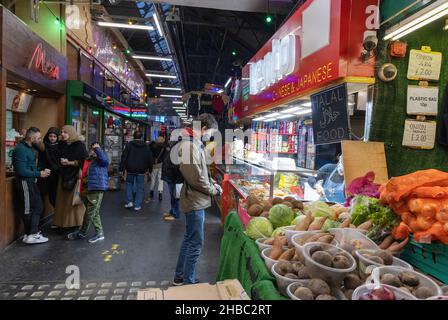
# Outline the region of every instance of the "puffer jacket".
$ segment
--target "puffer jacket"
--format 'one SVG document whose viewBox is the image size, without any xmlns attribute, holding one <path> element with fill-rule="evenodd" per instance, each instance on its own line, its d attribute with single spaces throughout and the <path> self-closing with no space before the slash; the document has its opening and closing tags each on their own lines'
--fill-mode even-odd
<svg viewBox="0 0 448 320">
<path fill-rule="evenodd" d="M 211 195 L 216 195 L 218 191 L 211 182 L 209 178 L 208 171 L 203 144 L 198 140 L 187 140 L 180 143 L 178 152 L 179 156 L 179 168 L 184 179 L 184 183 L 181 191 L 180 200 L 180 208 L 183 213 L 187 213 L 192 211 L 205 209 L 211 206 Z"/>
<path fill-rule="evenodd" d="M 89 165 L 87 183 L 87 191 L 106 191 L 108 188 L 108 170 L 109 160 L 106 154 L 100 148 L 96 148 L 95 151 L 97 157 L 89 160 Z"/>
</svg>

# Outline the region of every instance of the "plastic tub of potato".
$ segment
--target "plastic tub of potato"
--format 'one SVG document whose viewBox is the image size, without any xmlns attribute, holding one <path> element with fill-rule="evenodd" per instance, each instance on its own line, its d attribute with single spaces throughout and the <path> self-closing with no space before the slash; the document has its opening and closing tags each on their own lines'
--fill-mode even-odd
<svg viewBox="0 0 448 320">
<path fill-rule="evenodd" d="M 308 282 L 304 282 L 304 280 L 300 281 L 296 281 L 288 285 L 286 289 L 286 293 L 288 297 L 292 300 L 302 300 L 294 295 L 294 293 L 298 287 L 306 287 L 309 282 L 309 280 L 306 281 Z M 333 288 L 331 289 L 331 294 L 338 300 L 347 300 L 347 299 L 341 290 Z"/>
<path fill-rule="evenodd" d="M 268 267 L 269 272 L 271 272 L 272 266 L 279 260 L 274 260 L 270 258 L 269 257 L 270 251 L 271 253 L 272 248 L 264 248 L 266 249 L 262 250 L 261 255 L 265 262 L 267 269 Z"/>
<path fill-rule="evenodd" d="M 262 243 L 269 238 L 260 238 L 255 241 L 260 251 L 262 251 L 267 248 L 271 248 L 274 246 L 272 245 Z M 288 247 L 287 246 L 283 246 L 283 249 L 288 249 Z"/>
<path fill-rule="evenodd" d="M 362 279 L 366 279 L 371 273 L 375 267 L 380 267 L 384 265 L 371 260 L 365 257 L 363 254 L 368 253 L 372 253 L 378 250 L 364 249 L 355 251 L 355 256 L 358 261 L 358 266 L 359 274 Z M 393 261 L 392 266 L 402 267 L 406 269 L 413 270 L 413 267 L 408 263 L 398 258 L 393 257 Z"/>
<path fill-rule="evenodd" d="M 329 228 L 329 233 L 334 235 L 336 240 L 339 242 L 338 246 L 353 255 L 355 250 L 365 249 L 369 249 L 378 250 L 379 248 L 377 244 L 360 231 L 356 229 L 346 228 Z"/>
<path fill-rule="evenodd" d="M 276 278 L 277 286 L 281 294 L 287 296 L 287 286 L 293 283 L 298 282 L 304 285 L 306 285 L 309 281 L 309 279 L 292 279 L 281 275 L 278 270 L 277 268 L 278 266 L 278 262 L 277 262 L 272 266 L 271 271 L 272 275 Z"/>
<path fill-rule="evenodd" d="M 340 286 L 342 282 L 346 275 L 350 273 L 356 269 L 356 262 L 352 255 L 346 251 L 336 246 L 329 244 L 315 242 L 311 242 L 304 245 L 302 249 L 302 253 L 304 257 L 308 275 L 312 278 L 322 279 L 330 285 L 335 286 Z M 336 254 L 340 254 L 346 257 L 349 261 L 349 265 L 347 268 L 341 269 L 330 267 L 317 262 L 312 259 L 309 251 L 316 247 L 320 247 L 322 250 L 327 252 L 334 257 Z"/>
<path fill-rule="evenodd" d="M 392 291 L 395 297 L 395 300 L 419 300 L 411 294 L 403 291 L 395 287 L 383 284 L 378 285 L 376 284 L 365 284 L 355 289 L 352 296 L 352 300 L 365 300 L 361 298 L 364 294 L 368 293 L 377 288 L 385 287 Z M 383 300 L 381 299 L 375 299 L 378 300 Z M 385 300 L 387 299 L 382 299 Z"/>
<path fill-rule="evenodd" d="M 382 267 L 377 267 L 373 269 L 371 276 L 366 280 L 366 284 L 374 283 L 374 279 L 378 279 L 379 282 L 383 275 L 387 274 L 391 274 L 397 276 L 403 272 L 408 272 L 417 278 L 419 282 L 419 286 L 423 286 L 429 289 L 430 296 L 442 296 L 443 292 L 440 286 L 434 281 L 430 278 L 416 271 L 401 267 L 393 266 L 380 266 Z M 407 293 L 409 292 L 403 289 L 399 288 L 398 289 Z M 391 283 L 385 283 L 383 284 L 391 285 L 396 286 Z M 392 278 L 392 282 L 397 280 Z M 415 298 L 419 299 L 418 297 Z"/>
<path fill-rule="evenodd" d="M 303 249 L 303 245 L 302 245 L 299 243 L 300 239 L 301 239 L 308 236 L 317 234 L 322 233 L 323 235 L 325 234 L 324 232 L 316 231 L 305 231 L 305 232 L 298 234 L 293 235 L 292 239 L 291 237 L 291 242 L 296 250 L 297 253 L 300 254 L 304 254 L 302 253 Z M 333 239 L 330 243 L 336 246 L 338 246 L 339 242 L 334 238 Z M 330 235 L 329 232 L 328 235 Z"/>
</svg>

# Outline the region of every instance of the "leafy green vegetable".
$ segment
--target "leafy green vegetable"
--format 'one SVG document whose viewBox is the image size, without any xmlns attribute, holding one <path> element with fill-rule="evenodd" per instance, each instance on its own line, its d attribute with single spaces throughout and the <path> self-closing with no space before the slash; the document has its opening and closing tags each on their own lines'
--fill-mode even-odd
<svg viewBox="0 0 448 320">
<path fill-rule="evenodd" d="M 341 223 L 337 221 L 334 221 L 330 219 L 327 219 L 324 224 L 322 228 L 322 232 L 328 232 L 329 229 L 334 228 L 338 228 Z"/>
<path fill-rule="evenodd" d="M 322 201 L 315 201 L 308 206 L 308 210 L 311 212 L 313 217 L 315 218 L 319 217 L 323 217 L 328 218 L 332 213 L 332 211 L 329 205 L 326 203 Z"/>
</svg>

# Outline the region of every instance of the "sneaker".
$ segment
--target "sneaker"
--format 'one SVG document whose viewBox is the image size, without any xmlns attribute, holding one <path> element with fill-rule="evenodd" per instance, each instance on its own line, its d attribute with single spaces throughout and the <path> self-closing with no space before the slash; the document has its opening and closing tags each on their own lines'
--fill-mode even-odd
<svg viewBox="0 0 448 320">
<path fill-rule="evenodd" d="M 128 209 L 133 207 L 134 206 L 132 202 L 125 204 L 125 208 Z"/>
<path fill-rule="evenodd" d="M 23 237 L 22 242 L 25 243 L 26 243 L 28 237 L 29 236 L 25 234 Z"/>
<path fill-rule="evenodd" d="M 174 285 L 172 286 L 181 286 L 185 284 L 183 281 L 183 278 L 179 277 L 175 277 L 172 284 Z M 196 284 L 200 283 L 200 280 L 197 278 L 196 277 L 194 284 Z"/>
<path fill-rule="evenodd" d="M 175 219 L 175 217 L 171 215 L 167 216 L 165 216 L 162 218 L 166 221 L 174 221 Z"/>
<path fill-rule="evenodd" d="M 134 211 L 140 211 L 141 209 L 141 207 L 136 207 L 135 206 Z"/>
<path fill-rule="evenodd" d="M 28 235 L 28 236 L 25 242 L 27 244 L 37 244 L 44 243 L 48 242 L 48 238 L 45 237 L 40 234 L 40 232 L 36 234 Z"/>
<path fill-rule="evenodd" d="M 92 244 L 97 242 L 100 241 L 104 240 L 105 238 L 103 233 L 99 233 L 97 234 L 88 240 L 88 242 Z"/>
<path fill-rule="evenodd" d="M 154 195 L 154 191 L 151 190 L 150 193 L 150 198 L 153 199 Z"/>
<path fill-rule="evenodd" d="M 78 231 L 73 232 L 68 234 L 67 236 L 68 240 L 80 240 L 85 238 L 87 236 L 83 234 L 78 230 Z"/>
<path fill-rule="evenodd" d="M 159 201 L 162 201 L 164 199 L 162 197 L 162 193 L 159 193 Z"/>
<path fill-rule="evenodd" d="M 165 213 L 164 212 L 163 217 L 166 217 L 171 216 L 171 213 Z"/>
</svg>

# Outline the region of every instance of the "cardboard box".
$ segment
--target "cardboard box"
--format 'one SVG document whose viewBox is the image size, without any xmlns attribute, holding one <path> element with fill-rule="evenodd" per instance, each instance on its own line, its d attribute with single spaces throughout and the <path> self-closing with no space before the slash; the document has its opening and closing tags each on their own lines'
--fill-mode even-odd
<svg viewBox="0 0 448 320">
<path fill-rule="evenodd" d="M 208 283 L 204 283 L 175 287 L 171 287 L 166 290 L 164 290 L 157 288 L 151 288 L 139 290 L 137 296 L 137 300 L 251 300 L 238 280 L 234 279 L 235 280 L 225 280 L 212 285 Z"/>
</svg>

